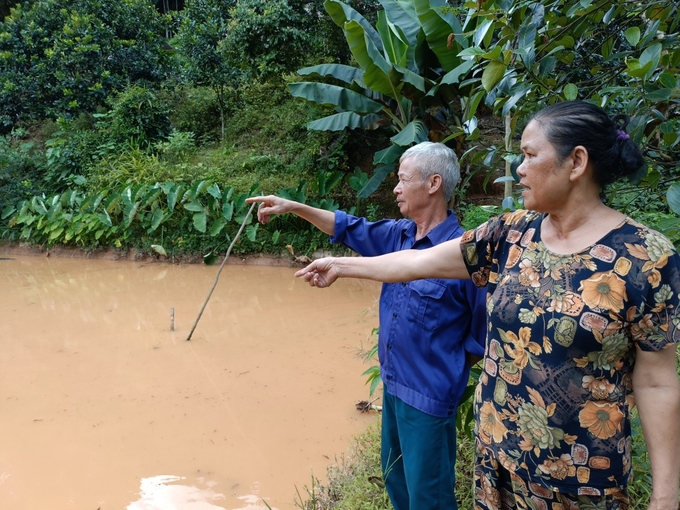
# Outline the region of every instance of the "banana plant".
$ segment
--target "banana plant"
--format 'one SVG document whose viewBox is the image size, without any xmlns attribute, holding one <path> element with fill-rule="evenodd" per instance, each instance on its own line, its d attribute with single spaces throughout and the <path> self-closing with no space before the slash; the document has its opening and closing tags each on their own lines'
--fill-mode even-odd
<svg viewBox="0 0 680 510">
<path fill-rule="evenodd" d="M 341 64 L 323 64 L 299 69 L 299 75 L 334 79 L 339 85 L 315 81 L 306 81 L 289 84 L 291 95 L 319 104 L 333 106 L 337 112 L 307 124 L 308 129 L 332 131 L 387 128 L 392 132 L 389 145 L 374 155 L 374 173 L 357 195 L 362 199 L 370 195 L 393 170 L 398 159 L 410 145 L 431 139 L 444 142 L 465 133 L 459 123 L 453 127 L 447 126 L 447 118 L 451 116 L 450 103 L 459 93 L 459 88 L 474 66 L 474 60 L 458 56 L 467 45 L 461 26 L 445 0 L 379 0 L 384 10 L 379 11 L 375 28 L 350 6 L 338 0 L 326 0 L 324 4 L 326 10 L 336 24 L 341 27 L 358 67 Z"/>
</svg>

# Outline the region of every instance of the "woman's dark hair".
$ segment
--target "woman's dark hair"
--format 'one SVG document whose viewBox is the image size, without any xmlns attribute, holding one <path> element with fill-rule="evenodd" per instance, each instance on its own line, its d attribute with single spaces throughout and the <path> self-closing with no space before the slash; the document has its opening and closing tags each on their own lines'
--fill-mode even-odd
<svg viewBox="0 0 680 510">
<path fill-rule="evenodd" d="M 617 115 L 611 118 L 604 110 L 597 106 L 583 101 L 568 101 L 553 104 L 536 113 L 532 118 L 543 127 L 547 139 L 555 148 L 558 158 L 562 161 L 579 145 L 585 147 L 593 166 L 595 180 L 601 188 L 623 177 L 633 177 L 647 167 L 638 146 L 625 131 L 630 118 L 625 115 Z"/>
</svg>

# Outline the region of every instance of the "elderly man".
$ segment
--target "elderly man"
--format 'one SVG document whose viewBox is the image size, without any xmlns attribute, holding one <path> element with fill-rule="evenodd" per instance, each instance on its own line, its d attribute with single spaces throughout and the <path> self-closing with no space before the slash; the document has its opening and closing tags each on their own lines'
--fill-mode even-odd
<svg viewBox="0 0 680 510">
<path fill-rule="evenodd" d="M 482 356 L 485 334 L 485 296 L 470 281 L 429 279 L 397 284 L 384 284 L 381 292 L 379 318 L 379 360 L 384 391 L 383 402 L 381 448 L 383 478 L 395 510 L 455 510 L 456 411 L 468 379 L 471 357 Z M 369 257 L 406 249 L 424 249 L 462 235 L 463 231 L 454 213 L 446 208 L 459 178 L 459 165 L 454 151 L 440 143 L 423 142 L 408 149 L 401 157 L 398 174 L 399 181 L 394 190 L 400 211 L 407 219 L 372 222 L 340 211 L 330 212 L 274 196 L 249 198 L 247 202 L 260 202 L 258 220 L 264 224 L 275 214 L 292 213 L 308 221 L 331 236 L 331 242 L 343 244 L 363 256 Z"/>
</svg>

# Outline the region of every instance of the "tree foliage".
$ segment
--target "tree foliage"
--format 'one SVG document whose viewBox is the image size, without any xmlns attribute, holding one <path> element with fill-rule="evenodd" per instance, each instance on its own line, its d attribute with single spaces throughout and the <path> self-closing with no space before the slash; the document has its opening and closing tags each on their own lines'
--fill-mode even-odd
<svg viewBox="0 0 680 510">
<path fill-rule="evenodd" d="M 231 65 L 238 68 L 248 77 L 260 79 L 274 79 L 284 73 L 292 72 L 313 54 L 312 48 L 319 47 L 320 35 L 317 29 L 319 25 L 319 16 L 313 5 L 301 0 L 239 0 L 231 10 L 227 33 L 224 43 Z"/>
<path fill-rule="evenodd" d="M 317 82 L 299 82 L 290 85 L 291 94 L 306 100 L 335 107 L 336 112 L 309 124 L 310 129 L 337 131 L 348 129 L 371 129 L 388 128 L 391 133 L 391 144 L 375 154 L 375 173 L 360 193 L 363 198 L 376 190 L 386 175 L 393 171 L 395 163 L 408 146 L 431 138 L 444 142 L 465 132 L 449 119 L 455 116 L 455 97 L 459 94 L 460 80 L 472 66 L 458 55 L 467 43 L 465 39 L 456 38 L 462 31 L 459 21 L 450 11 L 443 0 L 380 1 L 384 9 L 378 13 L 375 27 L 349 5 L 337 0 L 326 0 L 325 7 L 334 22 L 343 29 L 347 42 L 358 67 L 339 64 L 322 64 L 298 70 L 299 75 L 314 75 L 332 79 L 335 83 Z"/>
<path fill-rule="evenodd" d="M 470 98 L 474 102 L 482 101 L 499 116 L 508 116 L 513 132 L 533 112 L 557 101 L 579 99 L 591 101 L 609 110 L 627 114 L 631 119 L 628 129 L 633 139 L 641 145 L 650 167 L 641 184 L 650 191 L 680 178 L 676 163 L 680 156 L 680 21 L 677 1 L 663 0 L 642 3 L 632 2 L 557 0 L 538 2 L 501 0 L 485 2 L 480 10 L 472 3 L 466 4 L 469 13 L 464 28 L 472 37 L 470 47 L 462 54 L 473 58 L 476 64 L 472 72 L 481 85 Z M 637 199 L 616 203 L 617 207 L 631 213 L 641 204 Z M 679 214 L 680 208 L 673 204 L 680 190 L 677 184 L 668 190 L 669 205 Z M 677 238 L 677 220 L 656 226 Z M 503 153 L 502 148 L 490 147 L 482 156 L 490 162 Z"/>
<path fill-rule="evenodd" d="M 656 216 L 652 225 L 680 239 L 680 224 L 667 210 L 680 211 L 677 161 L 680 156 L 680 57 L 678 4 L 672 0 L 653 0 L 644 3 L 603 0 L 492 0 L 453 2 L 442 0 L 244 0 L 189 0 L 177 19 L 174 60 L 162 49 L 163 19 L 146 0 L 101 3 L 97 0 L 36 0 L 18 4 L 0 26 L 0 128 L 14 137 L 2 150 L 13 169 L 0 175 L 0 185 L 24 196 L 40 184 L 35 176 L 41 173 L 55 188 L 45 187 L 46 197 L 71 185 L 71 176 L 86 177 L 88 168 L 124 147 L 152 154 L 161 147 L 183 150 L 181 140 L 201 143 L 215 137 L 218 106 L 224 134 L 256 125 L 257 139 L 270 139 L 274 130 L 256 108 L 272 109 L 270 101 L 244 101 L 251 91 L 291 80 L 285 73 L 299 66 L 300 81 L 289 86 L 293 96 L 321 105 L 307 112 L 322 112 L 307 127 L 325 132 L 330 142 L 307 152 L 299 123 L 290 128 L 296 143 L 281 150 L 297 157 L 296 163 L 283 163 L 276 150 L 257 148 L 244 165 L 254 169 L 266 163 L 269 173 L 294 175 L 298 170 L 348 162 L 348 130 L 373 156 L 374 173 L 370 179 L 361 169 L 345 177 L 352 188 L 366 198 L 395 167 L 396 160 L 408 146 L 426 139 L 454 144 L 465 167 L 494 174 L 504 162 L 517 164 L 517 148 L 512 146 L 529 114 L 555 101 L 580 98 L 632 117 L 627 131 L 642 146 L 650 168 L 642 183 L 646 194 L 619 187 L 611 197 L 616 207 L 628 213 L 644 210 Z M 58 117 L 60 133 L 46 133 L 46 146 L 35 145 L 28 158 L 13 153 L 30 137 L 18 133 L 32 121 Z M 491 116 L 505 120 L 505 144 L 489 140 L 482 121 Z M 169 63 L 196 99 L 183 102 L 175 81 L 166 80 Z M 32 177 L 16 186 L 15 180 L 25 167 Z M 190 112 L 170 108 L 180 102 L 185 110 L 195 103 L 202 106 Z M 153 88 L 158 82 L 167 85 L 160 94 Z M 174 141 L 165 138 L 175 129 Z M 229 154 L 243 147 L 224 149 Z M 369 137 L 359 131 L 374 130 Z M 506 189 L 513 190 L 508 176 Z"/>
<path fill-rule="evenodd" d="M 374 177 L 363 191 L 364 195 L 374 191 L 405 147 L 428 138 L 437 141 L 458 137 L 465 140 L 468 161 L 495 169 L 500 158 L 514 159 L 509 147 L 477 144 L 480 137 L 478 115 L 481 107 L 509 120 L 506 140 L 511 140 L 522 120 L 543 106 L 565 99 L 585 99 L 631 116 L 630 135 L 644 147 L 652 165 L 647 181 L 652 186 L 663 178 L 677 179 L 673 166 L 679 146 L 680 58 L 678 4 L 670 0 L 658 0 L 643 3 L 584 0 L 490 0 L 451 6 L 438 0 L 383 0 L 375 28 L 349 6 L 337 0 L 326 0 L 328 14 L 342 28 L 357 65 L 321 64 L 300 70 L 298 74 L 326 77 L 325 82 L 302 82 L 290 85 L 294 96 L 335 107 L 335 113 L 309 124 L 310 129 L 333 130 L 390 128 L 394 145 L 376 154 Z"/>
<path fill-rule="evenodd" d="M 577 1 L 525 2 L 506 0 L 484 4 L 484 9 L 471 11 L 464 29 L 473 35 L 470 47 L 462 54 L 473 58 L 481 66 L 476 71 L 482 87 L 474 93 L 484 96 L 484 102 L 502 117 L 511 112 L 515 121 L 531 112 L 555 101 L 570 99 L 592 100 L 602 105 L 622 108 L 634 116 L 654 108 L 666 111 L 670 102 L 677 102 L 678 94 L 676 76 L 679 60 L 677 4 L 669 0 L 639 3 Z M 637 117 L 634 135 L 642 135 L 649 121 Z"/>
<path fill-rule="evenodd" d="M 213 90 L 216 96 L 220 110 L 223 138 L 225 128 L 227 104 L 229 95 L 236 87 L 240 78 L 240 72 L 233 64 L 225 50 L 223 43 L 227 36 L 230 17 L 229 10 L 236 4 L 235 0 L 188 0 L 179 17 L 180 25 L 174 42 L 179 50 L 183 76 L 191 85 L 208 87 Z"/>
<path fill-rule="evenodd" d="M 66 4 L 57 0 L 40 0 L 29 4 L 16 6 L 0 25 L 0 129 L 6 132 L 22 120 L 53 118 L 94 111 L 105 102 L 108 95 L 122 89 L 130 83 L 158 83 L 165 79 L 167 70 L 167 56 L 163 46 L 163 21 L 151 3 L 144 0 L 127 0 L 104 3 L 94 0 L 75 0 Z"/>
</svg>

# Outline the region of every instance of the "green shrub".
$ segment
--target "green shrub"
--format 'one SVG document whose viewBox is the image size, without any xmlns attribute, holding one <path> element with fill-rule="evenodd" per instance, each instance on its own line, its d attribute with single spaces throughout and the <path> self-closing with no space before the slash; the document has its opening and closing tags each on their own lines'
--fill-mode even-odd
<svg viewBox="0 0 680 510">
<path fill-rule="evenodd" d="M 45 151 L 46 165 L 43 180 L 45 184 L 44 193 L 49 194 L 61 192 L 84 175 L 97 157 L 97 148 L 101 143 L 101 134 L 95 127 L 94 118 L 84 119 L 84 115 L 76 122 L 60 117 L 55 124 L 59 130 L 53 131 L 45 142 Z"/>
<path fill-rule="evenodd" d="M 174 173 L 169 165 L 164 162 L 156 155 L 137 147 L 131 146 L 121 152 L 107 154 L 94 163 L 87 174 L 87 189 L 92 193 L 97 193 L 102 190 L 109 189 L 114 189 L 122 185 L 131 185 L 152 184 L 175 178 Z"/>
<path fill-rule="evenodd" d="M 164 27 L 162 17 L 150 2 L 142 0 L 131 0 L 120 2 L 101 2 L 97 0 L 43 0 L 34 2 L 20 2 L 0 26 L 0 126 L 6 133 L 20 122 L 30 119 L 55 118 L 59 116 L 75 116 L 83 112 L 92 112 L 104 104 L 109 94 L 122 89 L 130 83 L 158 83 L 166 78 L 168 58 L 161 35 Z"/>
<path fill-rule="evenodd" d="M 461 225 L 467 230 L 475 228 L 485 222 L 492 217 L 502 213 L 501 208 L 494 206 L 485 206 L 467 205 L 462 208 L 460 215 Z"/>
<path fill-rule="evenodd" d="M 169 98 L 151 89 L 141 86 L 133 85 L 114 96 L 109 101 L 111 108 L 108 113 L 100 116 L 100 129 L 104 130 L 107 139 L 116 144 L 128 144 L 132 143 L 145 149 L 160 141 L 165 140 L 171 131 Z"/>
<path fill-rule="evenodd" d="M 231 141 L 234 148 L 240 150 L 247 147 L 252 154 L 260 155 L 264 154 L 277 155 L 282 163 L 290 168 L 292 172 L 303 173 L 315 168 L 322 146 L 327 140 L 327 135 L 308 131 L 305 125 L 314 118 L 314 108 L 292 98 L 286 90 L 284 84 L 279 84 L 252 82 L 242 89 L 240 107 L 228 119 L 225 138 Z"/>
<path fill-rule="evenodd" d="M 176 163 L 184 160 L 196 152 L 195 133 L 188 131 L 179 131 L 173 129 L 166 141 L 157 142 L 154 146 L 155 150 L 169 162 Z"/>
<path fill-rule="evenodd" d="M 19 133 L 15 136 L 0 136 L 0 236 L 7 236 L 6 228 L 10 212 L 16 203 L 27 199 L 41 192 L 41 185 L 45 164 L 43 152 L 37 150 L 34 142 L 20 139 L 23 133 Z"/>
<path fill-rule="evenodd" d="M 220 138 L 220 108 L 214 91 L 208 87 L 198 87 L 194 88 L 180 88 L 175 93 L 176 97 L 174 107 L 171 113 L 171 118 L 174 128 L 179 131 L 190 132 L 194 133 L 197 145 L 201 146 L 218 142 Z"/>
</svg>

